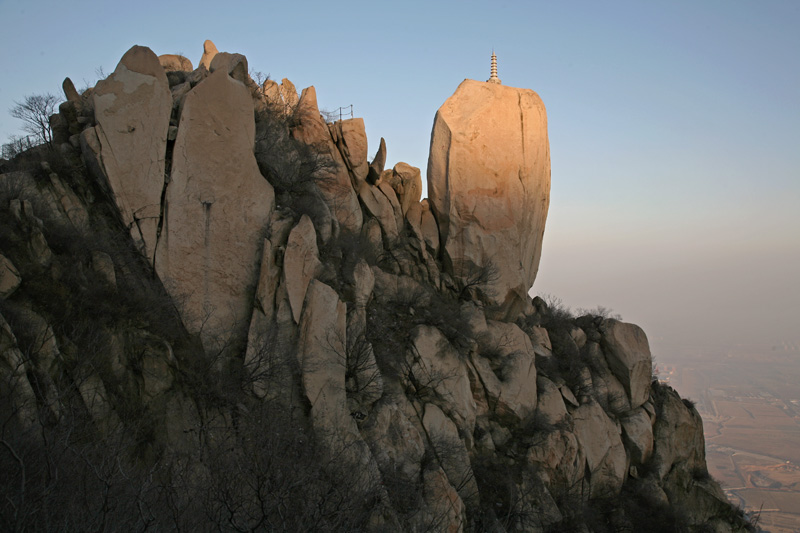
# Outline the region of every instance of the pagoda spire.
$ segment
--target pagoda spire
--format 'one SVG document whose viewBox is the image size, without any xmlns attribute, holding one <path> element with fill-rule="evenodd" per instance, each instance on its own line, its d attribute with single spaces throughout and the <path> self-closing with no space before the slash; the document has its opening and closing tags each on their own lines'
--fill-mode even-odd
<svg viewBox="0 0 800 533">
<path fill-rule="evenodd" d="M 491 64 L 490 77 L 486 82 L 501 84 L 501 80 L 497 77 L 497 59 L 495 53 L 493 49 L 491 59 Z"/>
</svg>

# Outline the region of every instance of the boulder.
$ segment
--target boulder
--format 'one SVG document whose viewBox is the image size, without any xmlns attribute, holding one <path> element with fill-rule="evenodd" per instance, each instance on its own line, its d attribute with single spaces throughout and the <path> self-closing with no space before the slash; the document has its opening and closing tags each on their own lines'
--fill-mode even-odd
<svg viewBox="0 0 800 533">
<path fill-rule="evenodd" d="M 148 47 L 134 46 L 123 56 L 114 72 L 108 78 L 97 83 L 92 96 L 96 123 L 95 129 L 100 152 L 94 156 L 108 181 L 124 222 L 129 229 L 134 240 L 151 263 L 155 252 L 158 226 L 161 215 L 161 199 L 164 185 L 166 147 L 170 116 L 172 111 L 172 99 L 166 76 L 156 56 Z"/>
<path fill-rule="evenodd" d="M 439 229 L 435 217 L 430 209 L 430 205 L 427 199 L 426 199 L 421 202 L 422 211 L 420 225 L 427 249 L 434 258 L 438 253 L 440 244 L 439 235 Z"/>
<path fill-rule="evenodd" d="M 262 88 L 262 93 L 266 102 L 272 106 L 278 107 L 282 110 L 284 106 L 280 91 L 280 86 L 274 80 L 268 79 L 264 81 Z"/>
<path fill-rule="evenodd" d="M 526 456 L 526 463 L 540 467 L 553 483 L 565 487 L 578 487 L 585 474 L 586 452 L 572 431 L 555 429 L 551 431 L 543 431 L 538 433 L 535 440 L 528 450 Z"/>
<path fill-rule="evenodd" d="M 458 427 L 462 434 L 471 437 L 476 419 L 476 407 L 465 365 L 459 358 L 459 354 L 437 328 L 425 325 L 415 327 L 412 333 L 412 362 L 410 372 L 412 376 L 412 381 L 419 395 L 430 403 L 434 401 Z"/>
<path fill-rule="evenodd" d="M 295 111 L 299 124 L 292 129 L 292 136 L 304 143 L 312 146 L 324 157 L 330 157 L 331 168 L 321 171 L 317 183 L 324 199 L 341 228 L 353 232 L 360 231 L 363 221 L 361 209 L 346 166 L 319 111 L 315 90 L 313 86 L 303 90 Z"/>
<path fill-rule="evenodd" d="M 404 217 L 400 203 L 394 190 L 388 182 L 381 181 L 377 185 L 377 189 L 381 191 L 388 201 L 391 208 L 391 212 L 394 217 L 397 228 L 402 229 L 404 225 Z"/>
<path fill-rule="evenodd" d="M 477 269 L 492 267 L 496 272 L 483 289 L 482 298 L 489 304 L 499 307 L 498 315 L 513 317 L 524 307 L 537 272 L 549 200 L 550 180 L 550 158 L 545 107 L 534 91 L 466 79 L 436 113 L 432 132 L 427 176 L 430 204 L 438 222 L 446 269 L 455 276 Z"/>
<path fill-rule="evenodd" d="M 378 484 L 380 477 L 376 462 L 360 435 L 354 419 L 348 410 L 345 386 L 345 365 L 346 307 L 332 288 L 317 280 L 312 280 L 308 288 L 299 330 L 297 356 L 302 376 L 303 389 L 310 408 L 310 416 L 313 427 L 324 443 L 329 455 L 328 460 L 334 461 L 341 467 L 355 468 L 367 488 Z"/>
<path fill-rule="evenodd" d="M 531 338 L 535 353 L 542 356 L 547 357 L 552 356 L 552 344 L 547 329 L 539 326 L 535 326 L 531 328 Z"/>
<path fill-rule="evenodd" d="M 190 72 L 194 70 L 192 63 L 189 59 L 182 55 L 172 54 L 164 54 L 159 56 L 158 55 L 159 62 L 165 71 L 177 71 Z"/>
<path fill-rule="evenodd" d="M 568 414 L 563 398 L 557 386 L 550 380 L 544 376 L 539 375 L 537 378 L 537 389 L 538 394 L 537 411 L 543 422 L 550 424 L 557 424 L 565 419 Z"/>
<path fill-rule="evenodd" d="M 0 381 L 3 385 L 3 392 L 4 400 L 24 428 L 32 427 L 39 420 L 36 396 L 27 375 L 28 371 L 32 370 L 29 357 L 21 352 L 17 344 L 17 340 L 4 317 L 0 314 Z"/>
<path fill-rule="evenodd" d="M 375 218 L 378 222 L 383 235 L 387 242 L 392 242 L 396 241 L 400 234 L 401 227 L 398 227 L 397 220 L 393 206 L 391 201 L 378 186 L 372 185 L 366 181 L 359 184 L 358 195 L 368 214 Z"/>
<path fill-rule="evenodd" d="M 234 79 L 245 84 L 249 78 L 248 62 L 245 56 L 241 54 L 234 54 L 222 52 L 216 54 L 212 60 L 208 71 L 212 73 L 218 70 L 223 70 L 227 73 Z"/>
<path fill-rule="evenodd" d="M 507 420 L 512 423 L 519 423 L 534 414 L 537 402 L 537 378 L 535 364 L 535 356 L 528 336 L 517 325 L 489 320 L 487 324 L 487 333 L 479 339 L 479 350 L 481 357 L 473 359 L 495 413 L 502 420 Z"/>
<path fill-rule="evenodd" d="M 606 359 L 599 345 L 594 342 L 588 342 L 581 351 L 582 358 L 587 361 L 591 370 L 593 389 L 592 393 L 600 404 L 610 413 L 617 415 L 629 412 L 631 407 L 625 388 L 609 369 Z"/>
<path fill-rule="evenodd" d="M 705 444 L 701 417 L 694 408 L 689 408 L 674 390 L 662 386 L 661 406 L 653 430 L 654 445 L 653 449 L 654 463 L 657 467 L 658 479 L 663 480 L 670 472 L 675 464 L 680 464 L 682 470 L 690 472 L 699 468 L 705 468 Z"/>
<path fill-rule="evenodd" d="M 166 193 L 165 215 L 156 260 L 156 271 L 175 301 L 183 303 L 179 311 L 190 333 L 200 333 L 206 348 L 216 348 L 221 342 L 233 350 L 242 349 L 252 312 L 252 292 L 257 280 L 263 241 L 274 205 L 274 194 L 271 186 L 260 174 L 253 151 L 255 131 L 253 99 L 245 85 L 233 79 L 223 70 L 218 70 L 196 86 L 186 97 L 174 150 L 171 180 Z"/>
<path fill-rule="evenodd" d="M 198 67 L 203 66 L 206 70 L 210 70 L 211 63 L 214 57 L 218 52 L 217 48 L 211 40 L 205 40 L 203 46 L 203 53 L 200 61 Z"/>
<path fill-rule="evenodd" d="M 469 455 L 456 426 L 435 404 L 427 403 L 424 407 L 424 413 L 422 421 L 423 426 L 442 468 L 447 476 L 450 483 L 457 491 L 461 499 L 468 504 L 475 504 L 478 499 L 478 489 L 471 466 Z"/>
<path fill-rule="evenodd" d="M 332 127 L 336 144 L 350 175 L 354 189 L 367 178 L 369 166 L 367 160 L 367 140 L 363 118 L 354 118 L 345 120 L 336 121 Z"/>
<path fill-rule="evenodd" d="M 618 494 L 626 477 L 628 471 L 627 456 L 617 426 L 594 400 L 590 400 L 573 411 L 572 415 L 574 422 L 574 432 L 586 455 L 586 464 L 591 473 L 590 484 L 591 497 L 613 496 Z"/>
<path fill-rule="evenodd" d="M 467 522 L 465 505 L 441 468 L 423 470 L 422 479 L 422 507 L 419 513 L 411 517 L 413 525 L 412 531 L 439 531 L 449 533 L 458 533 L 464 531 L 464 526 Z"/>
<path fill-rule="evenodd" d="M 305 301 L 299 332 L 297 356 L 302 374 L 303 387 L 311 409 L 312 419 L 316 425 L 329 430 L 344 431 L 356 435 L 357 431 L 354 421 L 347 411 L 345 392 L 345 356 L 346 307 L 332 288 L 317 280 L 312 280 Z"/>
<path fill-rule="evenodd" d="M 70 78 L 66 77 L 62 83 L 62 89 L 66 98 L 68 102 L 78 105 L 81 103 L 81 97 Z"/>
<path fill-rule="evenodd" d="M 423 459 L 425 451 L 425 442 L 420 433 L 394 401 L 383 399 L 376 404 L 371 417 L 364 422 L 361 431 L 370 447 L 374 457 L 382 473 L 389 476 L 397 476 L 410 484 L 415 484 L 420 476 L 420 465 Z"/>
<path fill-rule="evenodd" d="M 632 410 L 640 406 L 649 398 L 652 375 L 652 359 L 647 338 L 643 330 L 637 325 L 622 322 L 612 319 L 603 320 L 600 330 L 602 337 L 601 344 L 611 371 L 620 381 L 628 394 Z"/>
<path fill-rule="evenodd" d="M 39 266 L 45 268 L 51 264 L 54 255 L 52 251 L 49 247 L 46 239 L 42 231 L 43 224 L 41 220 L 35 216 L 31 202 L 27 200 L 14 199 L 9 202 L 9 211 L 16 220 L 25 235 L 24 242 L 25 250 L 29 259 Z"/>
<path fill-rule="evenodd" d="M 63 212 L 66 219 L 73 226 L 79 230 L 84 231 L 88 228 L 89 222 L 89 215 L 81 199 L 75 193 L 69 185 L 65 182 L 54 172 L 48 172 L 51 187 L 50 192 L 55 210 Z"/>
<path fill-rule="evenodd" d="M 277 256 L 276 251 L 269 239 L 264 239 L 258 282 L 254 296 L 253 309 L 248 332 L 247 345 L 245 356 L 245 366 L 250 372 L 253 383 L 253 390 L 258 396 L 263 398 L 268 392 L 271 380 L 276 370 L 274 338 L 270 335 L 272 323 L 275 313 L 275 304 L 276 294 L 281 275 L 281 269 L 277 262 Z"/>
<path fill-rule="evenodd" d="M 632 465 L 644 465 L 649 459 L 653 450 L 653 430 L 649 416 L 644 408 L 640 407 L 627 416 L 621 419 L 623 434 L 623 441 L 630 455 Z"/>
<path fill-rule="evenodd" d="M 412 204 L 417 204 L 420 200 L 422 192 L 422 183 L 420 169 L 401 162 L 396 164 L 392 171 L 389 182 L 396 194 L 400 204 L 403 215 L 407 214 L 409 209 Z"/>
<path fill-rule="evenodd" d="M 15 329 L 25 335 L 28 346 L 22 359 L 17 359 L 18 363 L 23 361 L 29 376 L 33 376 L 37 391 L 41 394 L 43 402 L 53 415 L 57 417 L 62 413 L 64 407 L 55 382 L 63 373 L 63 358 L 55 332 L 46 319 L 30 308 L 16 308 Z M 10 339 L 5 341 L 9 344 Z"/>
<path fill-rule="evenodd" d="M 585 332 L 581 328 L 577 327 L 573 327 L 570 331 L 570 335 L 575 343 L 579 349 L 584 347 L 587 341 L 587 336 Z"/>
<path fill-rule="evenodd" d="M 299 323 L 300 317 L 308 286 L 311 280 L 319 274 L 322 268 L 318 255 L 318 249 L 316 239 L 316 234 L 313 224 L 308 216 L 303 215 L 295 228 L 291 231 L 284 256 L 283 267 L 283 273 L 290 304 L 295 322 Z"/>
<path fill-rule="evenodd" d="M 348 281 L 352 286 L 353 305 L 348 308 L 347 325 L 347 361 L 349 378 L 347 388 L 350 399 L 360 406 L 367 406 L 380 398 L 383 392 L 383 380 L 376 361 L 372 345 L 367 339 L 367 312 L 366 307 L 372 296 L 373 289 L 375 285 L 375 276 L 368 264 L 362 258 L 353 268 L 352 272 L 348 277 Z"/>
<path fill-rule="evenodd" d="M 22 279 L 17 269 L 11 261 L 0 253 L 0 299 L 5 299 L 12 295 L 21 283 Z"/>
<path fill-rule="evenodd" d="M 286 78 L 283 78 L 280 87 L 280 91 L 285 107 L 287 113 L 291 113 L 295 111 L 299 101 L 298 92 L 295 85 L 291 81 Z M 314 92 L 314 102 L 316 105 L 316 96 Z"/>
<path fill-rule="evenodd" d="M 377 181 L 384 170 L 386 162 L 386 144 L 384 138 L 381 137 L 379 148 L 369 166 L 368 175 L 368 180 L 373 184 Z"/>
</svg>

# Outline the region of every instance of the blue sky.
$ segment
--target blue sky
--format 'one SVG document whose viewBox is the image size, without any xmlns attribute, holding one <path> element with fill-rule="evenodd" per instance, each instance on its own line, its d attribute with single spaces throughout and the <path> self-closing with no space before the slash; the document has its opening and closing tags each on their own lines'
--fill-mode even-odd
<svg viewBox="0 0 800 533">
<path fill-rule="evenodd" d="M 157 54 L 184 53 L 197 65 L 205 38 L 213 40 L 221 51 L 245 53 L 252 69 L 291 80 L 300 88 L 315 84 L 321 107 L 330 109 L 351 104 L 366 123 L 371 153 L 385 136 L 389 163 L 404 161 L 425 170 L 434 112 L 465 78 L 486 80 L 492 48 L 498 53 L 499 75 L 505 84 L 537 90 L 547 106 L 552 159 L 552 193 L 540 273 L 533 292 L 555 294 L 574 307 L 608 306 L 646 329 L 655 348 L 695 342 L 710 345 L 800 343 L 800 30 L 800 2 L 725 0 L 650 2 L 632 1 L 494 2 L 236 2 L 68 2 L 0 0 L 0 72 L 0 111 L 31 93 L 57 92 L 64 77 L 70 76 L 78 87 L 94 83 L 98 67 L 110 73 L 123 53 L 133 44 L 149 45 Z M 0 140 L 17 131 L 17 121 L 0 112 Z"/>
</svg>

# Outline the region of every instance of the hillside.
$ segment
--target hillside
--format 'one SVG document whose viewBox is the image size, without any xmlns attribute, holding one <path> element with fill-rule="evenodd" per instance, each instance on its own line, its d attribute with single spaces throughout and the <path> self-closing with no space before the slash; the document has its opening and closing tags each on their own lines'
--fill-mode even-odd
<svg viewBox="0 0 800 533">
<path fill-rule="evenodd" d="M 534 91 L 466 79 L 435 116 L 427 176 L 430 199 L 422 199 L 421 170 L 401 162 L 388 169 L 385 142 L 370 161 L 362 118 L 326 123 L 311 86 L 299 95 L 290 81 L 254 83 L 243 55 L 221 53 L 207 40 L 198 69 L 182 56 L 156 56 L 148 47 L 131 47 L 112 74 L 81 94 L 65 79 L 65 101 L 52 119 L 53 140 L 3 163 L 0 179 L 0 360 L 2 435 L 0 521 L 14 530 L 446 531 L 744 531 L 751 527 L 707 473 L 702 420 L 693 405 L 654 380 L 647 336 L 638 326 L 603 316 L 570 317 L 563 309 L 526 295 L 537 274 L 549 202 L 550 158 L 545 107 Z"/>
</svg>

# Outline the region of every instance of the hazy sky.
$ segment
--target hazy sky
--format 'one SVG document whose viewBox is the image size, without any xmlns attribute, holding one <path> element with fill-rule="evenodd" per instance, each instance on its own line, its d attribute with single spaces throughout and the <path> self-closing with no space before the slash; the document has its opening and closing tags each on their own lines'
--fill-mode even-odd
<svg viewBox="0 0 800 533">
<path fill-rule="evenodd" d="M 465 78 L 488 79 L 490 51 L 496 49 L 503 84 L 536 90 L 547 105 L 552 161 L 552 194 L 540 272 L 533 292 L 555 294 L 574 307 L 608 306 L 646 329 L 656 354 L 673 344 L 800 343 L 800 8 L 800 1 L 561 1 L 477 2 L 471 1 L 337 2 L 152 2 L 0 0 L 0 110 L 6 110 L 27 94 L 60 91 L 61 80 L 69 75 L 79 88 L 95 82 L 98 67 L 109 73 L 132 44 L 147 45 L 157 53 L 185 53 L 197 66 L 205 39 L 212 39 L 221 51 L 245 53 L 252 69 L 291 80 L 300 88 L 315 84 L 321 108 L 354 105 L 356 115 L 364 118 L 372 154 L 381 136 L 386 137 L 390 165 L 402 160 L 425 170 L 434 112 Z M 0 112 L 0 140 L 19 130 L 17 122 Z"/>
</svg>

